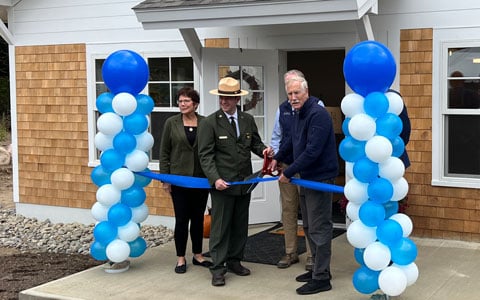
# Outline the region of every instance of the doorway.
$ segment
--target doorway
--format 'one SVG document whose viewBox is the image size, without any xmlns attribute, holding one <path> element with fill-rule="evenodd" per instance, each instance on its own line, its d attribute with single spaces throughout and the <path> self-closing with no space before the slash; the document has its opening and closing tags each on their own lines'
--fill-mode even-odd
<svg viewBox="0 0 480 300">
<path fill-rule="evenodd" d="M 331 113 L 334 124 L 337 149 L 337 155 L 339 163 L 339 176 L 335 179 L 335 184 L 344 186 L 345 182 L 345 164 L 338 154 L 338 148 L 340 143 L 344 137 L 341 127 L 344 118 L 340 108 L 341 101 L 345 95 L 345 81 L 343 73 L 343 64 L 345 56 L 345 49 L 336 49 L 334 50 L 296 51 L 291 51 L 287 52 L 287 70 L 293 69 L 297 69 L 303 72 L 308 82 L 310 94 L 317 97 L 323 101 L 326 107 Z M 340 225 L 345 223 L 345 213 L 342 201 L 343 194 L 333 194 L 333 222 Z"/>
</svg>

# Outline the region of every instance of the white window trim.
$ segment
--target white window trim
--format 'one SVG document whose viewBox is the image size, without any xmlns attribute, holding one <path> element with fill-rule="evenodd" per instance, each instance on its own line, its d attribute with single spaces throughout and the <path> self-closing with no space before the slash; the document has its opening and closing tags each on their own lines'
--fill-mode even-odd
<svg viewBox="0 0 480 300">
<path fill-rule="evenodd" d="M 95 108 L 96 96 L 95 59 L 105 59 L 112 53 L 119 49 L 113 49 L 108 52 L 100 51 L 97 53 L 87 53 L 86 60 L 87 84 L 87 95 L 88 142 L 89 152 L 88 159 L 88 167 L 97 167 L 100 163 L 99 159 L 95 158 L 97 150 L 94 143 L 96 131 Z M 142 52 L 135 49 L 131 51 L 135 51 L 145 59 L 152 57 L 191 57 L 190 53 L 181 51 L 182 52 L 166 52 L 146 51 Z M 200 86 L 199 72 L 194 63 L 194 87 L 201 94 L 198 87 Z M 150 170 L 157 171 L 159 170 L 159 165 L 158 161 L 150 161 L 148 167 Z M 155 112 L 173 112 L 178 111 L 178 109 L 166 108 L 154 108 Z M 146 93 L 147 84 L 144 89 L 139 93 Z M 128 47 L 123 47 L 120 49 L 131 49 Z"/>
<path fill-rule="evenodd" d="M 461 38 L 452 40 L 451 36 L 455 36 L 455 32 L 449 31 L 443 32 L 439 31 L 434 33 L 433 55 L 432 58 L 433 63 L 432 102 L 432 179 L 431 184 L 434 186 L 457 187 L 478 189 L 480 186 L 480 179 L 474 178 L 445 176 L 445 153 L 444 148 L 445 142 L 445 116 L 451 112 L 447 107 L 448 89 L 447 79 L 448 61 L 448 49 L 460 47 L 480 47 L 480 39 L 469 39 Z M 463 111 L 467 114 L 477 115 L 477 111 L 474 112 L 470 109 Z M 478 37 L 478 32 L 474 33 Z M 460 112 L 460 110 L 455 111 Z"/>
</svg>

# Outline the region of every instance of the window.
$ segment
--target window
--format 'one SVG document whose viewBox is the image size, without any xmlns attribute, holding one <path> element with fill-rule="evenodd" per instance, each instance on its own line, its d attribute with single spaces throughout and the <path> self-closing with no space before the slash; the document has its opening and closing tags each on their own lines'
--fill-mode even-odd
<svg viewBox="0 0 480 300">
<path fill-rule="evenodd" d="M 262 66 L 219 66 L 218 68 L 219 80 L 224 77 L 230 76 L 240 81 L 241 89 L 249 91 L 248 95 L 241 97 L 240 106 L 242 111 L 249 113 L 254 117 L 260 135 L 263 141 L 265 138 L 265 122 L 264 93 L 264 70 Z"/>
<path fill-rule="evenodd" d="M 468 47 L 447 43 L 442 47 L 444 62 L 440 78 L 444 78 L 443 85 L 442 99 L 439 109 L 441 117 L 440 122 L 439 150 L 441 167 L 437 168 L 439 174 L 433 174 L 433 183 L 438 185 L 468 187 L 478 188 L 480 181 L 480 46 L 472 45 Z"/>
<path fill-rule="evenodd" d="M 150 95 L 154 101 L 155 106 L 151 116 L 150 132 L 154 138 L 154 145 L 150 153 L 150 161 L 158 161 L 161 141 L 161 136 L 166 119 L 178 112 L 176 100 L 176 94 L 178 90 L 185 86 L 194 87 L 194 72 L 193 59 L 190 57 L 146 57 L 149 68 L 149 80 L 143 93 Z M 102 73 L 102 66 L 105 59 L 95 59 L 95 98 L 101 94 L 109 90 L 103 82 Z M 99 114 L 96 110 L 95 116 L 95 120 L 98 118 Z M 96 159 L 98 159 L 99 154 L 97 150 Z"/>
</svg>

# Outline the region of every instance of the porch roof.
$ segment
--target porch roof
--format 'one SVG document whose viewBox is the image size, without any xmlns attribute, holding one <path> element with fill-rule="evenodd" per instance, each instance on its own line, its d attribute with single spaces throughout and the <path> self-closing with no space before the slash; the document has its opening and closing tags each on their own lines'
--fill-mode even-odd
<svg viewBox="0 0 480 300">
<path fill-rule="evenodd" d="M 146 0 L 132 8 L 145 29 L 161 29 L 215 27 L 245 26 L 303 23 L 351 20 L 360 20 L 368 13 L 377 13 L 378 0 Z"/>
</svg>

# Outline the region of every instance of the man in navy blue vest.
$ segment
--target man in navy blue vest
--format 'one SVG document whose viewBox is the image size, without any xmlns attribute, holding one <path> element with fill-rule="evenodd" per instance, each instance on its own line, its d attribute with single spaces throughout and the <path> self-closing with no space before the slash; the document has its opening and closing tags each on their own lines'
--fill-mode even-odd
<svg viewBox="0 0 480 300">
<path fill-rule="evenodd" d="M 308 83 L 303 77 L 293 77 L 286 82 L 286 89 L 289 101 L 295 112 L 290 138 L 281 144 L 279 151 L 274 156 L 272 167 L 275 168 L 277 161 L 284 161 L 289 155 L 293 155 L 293 162 L 283 172 L 278 181 L 285 183 L 290 182 L 290 178 L 297 174 L 303 179 L 332 184 L 338 173 L 338 164 L 335 138 L 331 116 L 327 110 L 319 105 L 317 99 L 308 96 Z M 295 291 L 301 295 L 312 294 L 330 290 L 332 287 L 330 282 L 331 278 L 330 269 L 332 232 L 333 228 L 332 215 L 332 193 L 305 188 L 301 188 L 300 199 L 304 231 L 311 248 L 312 256 L 314 262 L 313 270 L 297 276 L 296 280 L 300 282 L 307 282 L 302 286 Z"/>
</svg>

